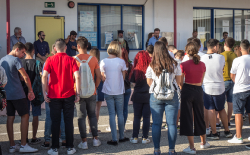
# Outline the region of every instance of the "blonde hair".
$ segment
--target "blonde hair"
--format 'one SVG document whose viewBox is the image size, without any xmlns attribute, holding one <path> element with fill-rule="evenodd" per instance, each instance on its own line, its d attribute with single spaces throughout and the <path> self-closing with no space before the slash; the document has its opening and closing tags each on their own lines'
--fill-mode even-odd
<svg viewBox="0 0 250 155">
<path fill-rule="evenodd" d="M 55 44 L 52 45 L 52 49 L 51 53 L 56 54 L 58 52 L 56 51 L 55 51 L 54 47 L 55 49 Z"/>
<path fill-rule="evenodd" d="M 92 49 L 91 49 L 89 54 L 92 56 L 96 57 L 99 63 L 100 59 L 100 52 L 98 48 L 94 48 Z"/>
<path fill-rule="evenodd" d="M 121 47 L 118 42 L 119 41 L 112 41 L 108 47 L 107 52 L 109 55 L 114 55 L 118 57 L 120 57 L 121 53 Z"/>
</svg>

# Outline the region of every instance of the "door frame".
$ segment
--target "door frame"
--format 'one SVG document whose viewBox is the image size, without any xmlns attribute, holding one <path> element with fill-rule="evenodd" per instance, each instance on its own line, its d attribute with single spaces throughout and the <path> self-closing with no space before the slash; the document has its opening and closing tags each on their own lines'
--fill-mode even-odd
<svg viewBox="0 0 250 155">
<path fill-rule="evenodd" d="M 34 18 L 34 39 L 36 42 L 36 34 L 37 36 L 36 31 L 36 17 L 63 17 L 64 19 L 64 38 L 62 39 L 65 39 L 65 16 L 51 16 L 39 15 L 35 15 Z"/>
</svg>

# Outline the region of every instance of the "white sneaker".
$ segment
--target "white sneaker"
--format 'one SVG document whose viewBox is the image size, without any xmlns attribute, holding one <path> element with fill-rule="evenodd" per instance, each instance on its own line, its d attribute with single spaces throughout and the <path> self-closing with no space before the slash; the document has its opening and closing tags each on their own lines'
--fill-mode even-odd
<svg viewBox="0 0 250 155">
<path fill-rule="evenodd" d="M 138 138 L 134 137 L 136 138 L 131 138 L 130 141 L 131 143 L 136 144 L 138 143 Z"/>
<path fill-rule="evenodd" d="M 106 130 L 107 131 L 111 132 L 111 128 L 109 127 L 107 127 Z"/>
<path fill-rule="evenodd" d="M 196 154 L 196 151 L 194 147 L 194 149 L 190 149 L 190 146 L 187 147 L 187 148 L 182 151 L 189 154 Z"/>
<path fill-rule="evenodd" d="M 9 149 L 9 153 L 13 153 L 17 151 L 19 151 L 20 147 L 17 143 L 15 146 L 11 146 Z"/>
<path fill-rule="evenodd" d="M 87 142 L 83 142 L 85 143 L 81 142 L 78 146 L 78 148 L 84 149 L 88 149 L 88 145 Z"/>
<path fill-rule="evenodd" d="M 21 145 L 19 151 L 19 152 L 24 153 L 29 153 L 36 152 L 39 150 L 31 147 L 27 144 L 24 146 Z"/>
<path fill-rule="evenodd" d="M 68 148 L 67 150 L 67 154 L 70 155 L 75 153 L 76 152 L 75 148 Z"/>
<path fill-rule="evenodd" d="M 241 138 L 237 138 L 235 133 L 235 136 L 231 139 L 227 141 L 230 143 L 235 143 L 242 144 L 243 143 L 243 139 Z"/>
<path fill-rule="evenodd" d="M 99 139 L 95 139 L 94 137 L 93 142 L 93 146 L 96 147 L 100 146 L 101 145 L 101 141 Z"/>
<path fill-rule="evenodd" d="M 206 135 L 209 135 L 210 133 L 210 128 L 207 128 L 206 131 Z"/>
<path fill-rule="evenodd" d="M 48 153 L 50 155 L 58 155 L 58 151 L 55 147 L 55 149 L 50 148 L 52 149 L 48 150 L 47 154 Z"/>
<path fill-rule="evenodd" d="M 146 138 L 148 139 L 144 138 L 143 137 L 142 144 L 147 144 L 151 142 L 150 139 Z"/>
<path fill-rule="evenodd" d="M 201 150 L 202 149 L 205 149 L 210 147 L 210 145 L 207 141 L 205 145 L 200 145 Z"/>
<path fill-rule="evenodd" d="M 250 137 L 248 137 L 249 142 L 250 141 Z"/>
</svg>

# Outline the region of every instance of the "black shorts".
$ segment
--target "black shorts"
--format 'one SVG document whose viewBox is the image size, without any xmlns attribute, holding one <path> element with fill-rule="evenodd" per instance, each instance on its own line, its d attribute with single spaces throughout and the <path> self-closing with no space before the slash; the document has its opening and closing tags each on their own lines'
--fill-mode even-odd
<svg viewBox="0 0 250 155">
<path fill-rule="evenodd" d="M 27 99 L 25 98 L 21 99 L 15 100 L 7 100 L 7 108 L 6 106 L 7 112 L 7 116 L 15 116 L 15 112 L 17 111 L 20 117 L 21 116 L 22 116 L 29 113 L 29 107 L 28 109 Z"/>
</svg>

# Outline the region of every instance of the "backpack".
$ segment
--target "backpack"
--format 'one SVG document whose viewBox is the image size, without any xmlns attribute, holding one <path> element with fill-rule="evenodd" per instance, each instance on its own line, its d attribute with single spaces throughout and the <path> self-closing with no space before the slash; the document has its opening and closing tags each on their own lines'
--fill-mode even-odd
<svg viewBox="0 0 250 155">
<path fill-rule="evenodd" d="M 174 93 L 175 89 L 173 83 L 174 78 L 174 74 L 170 74 L 165 68 L 160 75 L 157 83 L 154 79 L 153 82 L 153 87 L 154 97 L 158 100 L 172 100 L 174 97 Z"/>
<path fill-rule="evenodd" d="M 95 85 L 91 71 L 91 70 L 88 64 L 92 57 L 91 55 L 88 59 L 89 60 L 80 60 L 77 56 L 73 57 L 79 62 L 80 62 L 79 72 L 80 74 L 81 84 L 80 97 L 83 98 L 88 98 L 92 96 L 94 94 L 95 90 Z"/>
<path fill-rule="evenodd" d="M 30 102 L 35 106 L 40 106 L 44 101 L 44 99 L 42 87 L 41 78 L 39 68 L 41 62 L 37 60 L 36 61 L 35 71 L 36 75 L 34 81 L 32 85 L 32 87 L 35 97 L 35 99 Z"/>
</svg>

